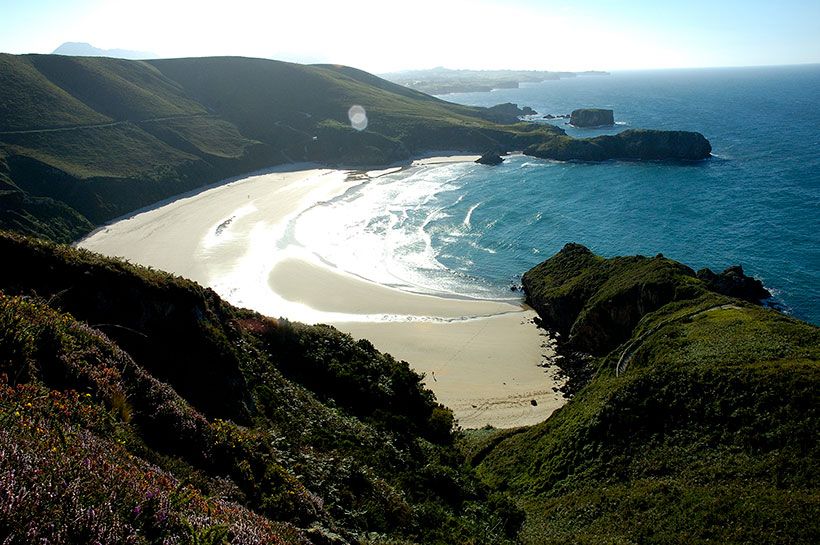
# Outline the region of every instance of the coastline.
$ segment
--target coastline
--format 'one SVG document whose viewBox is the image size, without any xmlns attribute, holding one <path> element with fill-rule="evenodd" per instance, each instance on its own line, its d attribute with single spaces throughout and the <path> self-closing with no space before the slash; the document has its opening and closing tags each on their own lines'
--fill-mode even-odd
<svg viewBox="0 0 820 545">
<path fill-rule="evenodd" d="M 328 201 L 369 180 L 401 169 L 475 160 L 475 155 L 429 155 L 406 164 L 369 171 L 337 170 L 306 165 L 304 170 L 278 167 L 239 178 L 233 178 L 147 208 L 102 227 L 77 242 L 77 246 L 184 276 L 212 288 L 230 303 L 269 315 L 309 323 L 327 323 L 355 337 L 369 339 L 377 348 L 409 363 L 415 370 L 426 374 L 425 383 L 436 395 L 438 400 L 452 409 L 462 427 L 515 427 L 540 422 L 564 403 L 554 376 L 542 367 L 555 355 L 545 333 L 533 324 L 534 311 L 515 301 L 473 299 L 415 293 L 376 283 L 329 266 L 307 248 L 287 242 L 288 223 L 314 204 Z"/>
</svg>

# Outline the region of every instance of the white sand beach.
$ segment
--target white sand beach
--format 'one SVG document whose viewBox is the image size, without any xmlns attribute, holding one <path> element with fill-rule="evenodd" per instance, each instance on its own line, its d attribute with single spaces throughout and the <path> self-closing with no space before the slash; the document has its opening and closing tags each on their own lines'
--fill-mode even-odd
<svg viewBox="0 0 820 545">
<path fill-rule="evenodd" d="M 138 213 L 99 229 L 78 243 L 80 247 L 178 274 L 215 289 L 226 301 L 272 316 L 312 323 L 328 323 L 359 338 L 368 338 L 377 348 L 409 362 L 413 368 L 426 374 L 425 382 L 441 402 L 453 409 L 462 427 L 513 427 L 541 422 L 563 403 L 552 372 L 540 366 L 555 355 L 545 333 L 532 323 L 535 312 L 516 302 L 472 299 L 412 293 L 366 280 L 326 264 L 310 250 L 288 239 L 288 224 L 309 207 L 333 199 L 368 179 L 397 169 L 366 173 L 314 168 L 304 164 L 302 170 L 274 169 L 223 184 Z M 415 167 L 476 159 L 475 156 L 438 156 L 413 162 Z"/>
</svg>

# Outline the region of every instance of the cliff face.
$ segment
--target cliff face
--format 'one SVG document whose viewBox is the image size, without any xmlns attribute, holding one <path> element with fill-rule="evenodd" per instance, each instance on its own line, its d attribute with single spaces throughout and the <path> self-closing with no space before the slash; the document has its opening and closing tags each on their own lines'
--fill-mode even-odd
<svg viewBox="0 0 820 545">
<path fill-rule="evenodd" d="M 703 160 L 711 156 L 711 143 L 701 134 L 696 132 L 678 131 L 666 131 L 642 129 L 630 129 L 615 135 L 607 135 L 586 139 L 574 139 L 568 136 L 558 136 L 533 145 L 525 149 L 524 153 L 535 157 L 558 160 L 601 161 L 613 159 L 624 160 Z"/>
<path fill-rule="evenodd" d="M 587 348 L 601 355 L 588 361 L 589 373 L 570 401 L 545 422 L 523 430 L 500 432 L 481 445 L 480 456 L 473 460 L 485 482 L 515 494 L 528 513 L 521 536 L 523 544 L 595 543 L 815 543 L 819 528 L 814 515 L 820 507 L 820 445 L 817 441 L 820 374 L 820 328 L 719 292 L 754 282 L 742 279 L 738 268 L 702 281 L 686 266 L 664 258 L 626 257 L 604 259 L 575 243 L 524 275 L 526 295 L 544 321 L 568 335 L 568 343 Z M 567 357 L 557 363 L 566 372 Z"/>
<path fill-rule="evenodd" d="M 528 106 L 520 107 L 516 104 L 508 102 L 489 107 L 479 112 L 479 116 L 489 121 L 506 124 L 513 124 L 519 122 L 521 116 L 537 114 L 537 112 Z"/>
<path fill-rule="evenodd" d="M 576 127 L 583 128 L 610 126 L 614 125 L 614 114 L 613 110 L 605 109 L 577 109 L 571 112 L 570 119 L 570 124 Z"/>
<path fill-rule="evenodd" d="M 563 336 L 567 347 L 597 356 L 603 356 L 629 338 L 636 326 L 644 316 L 672 302 L 691 300 L 708 295 L 723 295 L 756 304 L 771 296 L 759 280 L 745 275 L 741 266 L 729 267 L 719 275 L 706 268 L 696 273 L 689 267 L 660 255 L 653 258 L 634 256 L 605 259 L 595 255 L 582 244 L 569 243 L 550 259 L 534 267 L 522 276 L 522 284 L 527 297 L 527 303 L 537 311 L 545 323 Z"/>
<path fill-rule="evenodd" d="M 742 266 L 737 265 L 729 267 L 719 274 L 716 274 L 708 268 L 700 269 L 697 274 L 698 278 L 706 282 L 710 290 L 732 297 L 735 297 L 752 302 L 759 302 L 772 296 L 770 292 L 765 288 L 760 280 L 745 275 Z"/>
<path fill-rule="evenodd" d="M 536 310 L 547 325 L 557 330 L 564 338 L 566 347 L 599 356 L 604 355 L 627 339 L 636 325 L 644 315 L 674 300 L 693 297 L 704 290 L 696 281 L 694 271 L 684 265 L 662 257 L 650 258 L 639 256 L 604 259 L 594 255 L 590 250 L 580 244 L 566 244 L 558 254 L 524 274 L 522 281 L 528 304 Z"/>
</svg>

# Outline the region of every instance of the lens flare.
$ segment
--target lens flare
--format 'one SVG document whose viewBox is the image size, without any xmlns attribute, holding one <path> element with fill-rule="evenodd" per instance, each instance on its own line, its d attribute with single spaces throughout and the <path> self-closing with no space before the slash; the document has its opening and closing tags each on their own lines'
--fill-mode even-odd
<svg viewBox="0 0 820 545">
<path fill-rule="evenodd" d="M 368 124 L 368 121 L 365 109 L 359 105 L 352 105 L 348 111 L 348 116 L 352 127 L 359 131 L 365 130 Z"/>
</svg>

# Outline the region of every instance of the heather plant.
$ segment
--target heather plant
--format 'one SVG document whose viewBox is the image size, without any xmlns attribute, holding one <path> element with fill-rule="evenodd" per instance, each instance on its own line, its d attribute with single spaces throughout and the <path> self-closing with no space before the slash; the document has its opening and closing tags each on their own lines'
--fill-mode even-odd
<svg viewBox="0 0 820 545">
<path fill-rule="evenodd" d="M 72 391 L 61 393 L 30 385 L 10 386 L 4 383 L 0 388 L 0 415 L 3 425 L 0 429 L 0 539 L 8 544 L 49 543 L 189 543 L 211 539 L 210 543 L 304 543 L 296 530 L 285 524 L 271 522 L 235 504 L 216 498 L 208 498 L 164 471 L 131 455 L 116 435 L 102 434 L 107 411 L 85 395 Z"/>
<path fill-rule="evenodd" d="M 36 433 L 20 443 L 31 452 L 41 452 L 49 462 L 71 445 L 86 444 L 116 477 L 118 468 L 133 477 L 143 474 L 165 478 L 159 493 L 99 477 L 76 475 L 76 487 L 121 488 L 128 499 L 104 508 L 101 527 L 124 528 L 112 541 L 129 539 L 128 531 L 149 542 L 244 542 L 237 536 L 300 536 L 300 531 L 272 521 L 295 524 L 314 540 L 353 542 L 367 535 L 423 543 L 448 542 L 504 543 L 514 538 L 518 514 L 506 503 L 488 499 L 492 492 L 477 481 L 453 447 L 453 413 L 439 405 L 409 366 L 329 327 L 313 327 L 267 318 L 226 305 L 212 292 L 174 276 L 73 249 L 0 233 L 0 246 L 19 266 L 0 270 L 0 362 L 7 394 L 0 408 L 13 442 L 31 419 Z M 19 525 L 31 524 L 23 510 L 15 510 L 7 529 L 19 539 Z M 78 509 L 104 504 L 101 494 L 74 505 Z M 52 506 L 46 503 L 30 510 L 46 516 Z M 239 510 L 240 515 L 217 517 L 218 511 Z M 245 542 L 272 542 L 265 537 Z M 15 488 L 30 486 L 18 479 Z"/>
</svg>

